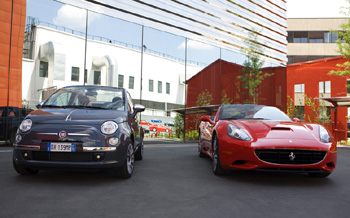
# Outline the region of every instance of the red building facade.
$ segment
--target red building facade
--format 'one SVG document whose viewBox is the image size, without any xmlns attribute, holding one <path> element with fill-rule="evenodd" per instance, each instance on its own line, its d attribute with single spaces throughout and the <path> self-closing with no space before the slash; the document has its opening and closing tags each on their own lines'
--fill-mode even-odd
<svg viewBox="0 0 350 218">
<path fill-rule="evenodd" d="M 245 92 L 247 90 L 241 88 L 241 81 L 236 77 L 243 74 L 241 71 L 244 66 L 219 59 L 205 68 L 187 81 L 186 107 L 192 107 L 197 106 L 196 102 L 199 94 L 206 90 L 212 95 L 213 99 L 210 104 L 215 105 L 221 104 L 222 99 L 225 95 L 230 99 L 230 103 L 235 104 L 243 104 L 250 97 Z M 263 73 L 272 73 L 273 75 L 264 79 L 263 83 L 257 88 L 257 95 L 256 104 L 275 106 L 285 111 L 287 103 L 286 98 L 287 87 L 286 68 L 280 67 L 271 67 L 269 68 L 263 68 Z M 198 122 L 194 116 L 186 116 L 186 130 L 195 130 Z"/>
<path fill-rule="evenodd" d="M 22 107 L 22 65 L 23 47 L 26 13 L 26 0 L 2 0 L 0 4 L 0 106 L 7 106 Z"/>
<path fill-rule="evenodd" d="M 301 94 L 304 94 L 312 99 L 322 97 L 347 97 L 347 90 L 346 86 L 347 82 L 347 77 L 342 77 L 327 74 L 332 70 L 340 70 L 342 69 L 335 66 L 339 63 L 341 64 L 348 61 L 342 57 L 336 57 L 313 61 L 288 65 L 287 70 L 287 93 L 293 100 L 296 105 L 298 104 L 296 97 L 297 93 L 296 86 L 303 85 L 304 89 Z M 347 130 L 347 107 L 339 107 L 337 110 L 338 116 L 337 129 Z M 346 131 L 337 132 L 337 140 L 346 140 Z M 305 107 L 305 116 L 313 116 L 312 107 Z M 330 111 L 332 122 L 330 129 L 334 129 L 334 110 Z"/>
<path fill-rule="evenodd" d="M 343 63 L 347 60 L 341 57 L 337 57 L 302 63 L 293 64 L 286 67 L 279 67 L 263 68 L 263 73 L 273 73 L 273 76 L 265 78 L 262 83 L 257 89 L 257 104 L 279 107 L 285 113 L 289 104 L 287 95 L 293 100 L 293 106 L 303 106 L 305 117 L 311 117 L 314 115 L 311 107 L 306 107 L 304 100 L 300 103 L 296 97 L 300 94 L 303 99 L 305 95 L 315 101 L 318 107 L 318 102 L 313 98 L 326 97 L 343 97 L 347 96 L 347 77 L 342 77 L 329 75 L 328 71 L 341 69 L 336 67 L 336 63 Z M 241 88 L 241 83 L 236 76 L 242 75 L 241 70 L 243 66 L 225 61 L 219 59 L 188 80 L 187 81 L 187 94 L 186 107 L 191 107 L 198 106 L 196 102 L 199 94 L 206 90 L 212 95 L 213 99 L 210 105 L 216 105 L 221 104 L 221 100 L 225 94 L 230 99 L 232 104 L 242 104 L 249 96 L 242 93 L 247 91 Z M 347 108 L 338 108 L 338 129 L 347 129 Z M 186 117 L 186 130 L 196 130 L 198 116 L 190 115 Z M 333 122 L 333 125 L 328 125 L 331 130 L 334 125 L 334 112 L 330 112 L 330 105 L 326 103 Z M 337 139 L 342 140 L 346 139 L 346 132 L 337 133 Z M 302 93 L 295 90 L 298 86 L 303 87 Z M 309 121 L 305 118 L 305 122 Z"/>
</svg>

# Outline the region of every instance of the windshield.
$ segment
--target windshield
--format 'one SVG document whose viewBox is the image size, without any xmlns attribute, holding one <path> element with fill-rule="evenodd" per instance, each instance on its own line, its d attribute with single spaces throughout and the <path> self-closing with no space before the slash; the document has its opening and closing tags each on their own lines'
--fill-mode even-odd
<svg viewBox="0 0 350 218">
<path fill-rule="evenodd" d="M 226 105 L 222 106 L 219 119 L 222 120 L 243 119 L 254 119 L 265 120 L 286 121 L 291 121 L 289 117 L 287 115 L 277 108 L 268 106 L 256 105 L 251 105 L 248 104 L 244 105 Z"/>
<path fill-rule="evenodd" d="M 101 87 L 78 86 L 72 87 L 63 88 L 59 90 L 49 97 L 41 107 L 55 107 L 70 108 L 68 107 L 77 108 L 85 108 L 108 109 L 120 110 L 124 111 L 124 102 L 123 93 L 122 89 L 117 89 L 109 87 Z"/>
</svg>

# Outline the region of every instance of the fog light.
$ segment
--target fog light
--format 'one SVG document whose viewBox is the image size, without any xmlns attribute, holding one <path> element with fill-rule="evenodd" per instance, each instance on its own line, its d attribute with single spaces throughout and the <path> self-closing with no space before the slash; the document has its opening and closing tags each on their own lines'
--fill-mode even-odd
<svg viewBox="0 0 350 218">
<path fill-rule="evenodd" d="M 24 157 L 28 157 L 28 153 L 26 152 L 24 153 L 23 154 Z"/>
<path fill-rule="evenodd" d="M 118 144 L 119 140 L 118 138 L 113 137 L 109 139 L 108 142 L 110 145 L 114 146 Z"/>
<path fill-rule="evenodd" d="M 96 156 L 96 159 L 100 159 L 101 157 L 98 153 Z"/>
<path fill-rule="evenodd" d="M 22 136 L 21 135 L 17 135 L 16 138 L 16 143 L 18 143 L 22 140 Z"/>
</svg>

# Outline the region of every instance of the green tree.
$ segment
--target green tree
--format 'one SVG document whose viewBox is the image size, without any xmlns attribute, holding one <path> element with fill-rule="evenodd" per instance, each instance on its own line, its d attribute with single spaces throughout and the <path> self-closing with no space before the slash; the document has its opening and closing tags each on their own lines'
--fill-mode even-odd
<svg viewBox="0 0 350 218">
<path fill-rule="evenodd" d="M 273 73 L 264 73 L 261 69 L 264 64 L 264 61 L 260 59 L 260 54 L 263 54 L 263 50 L 261 45 L 257 43 L 258 39 L 257 35 L 254 30 L 249 33 L 249 39 L 245 43 L 248 49 L 249 50 L 244 50 L 247 58 L 243 64 L 244 68 L 240 71 L 243 72 L 243 76 L 237 76 L 241 83 L 242 88 L 246 89 L 249 97 L 246 103 L 256 103 L 256 89 L 262 82 L 265 78 L 274 75 Z"/>
<path fill-rule="evenodd" d="M 338 34 L 338 38 L 336 41 L 337 47 L 338 47 L 337 51 L 340 55 L 344 56 L 345 59 L 349 60 L 342 64 L 336 64 L 337 67 L 341 68 L 341 70 L 332 70 L 328 73 L 331 75 L 344 76 L 350 76 L 350 19 L 349 17 L 348 22 L 349 23 L 341 24 L 340 26 L 341 30 L 339 31 L 331 31 Z M 341 13 L 348 17 L 350 16 L 350 7 L 342 7 L 341 9 Z M 350 3 L 350 0 L 347 0 L 348 3 Z"/>
<path fill-rule="evenodd" d="M 176 130 L 176 137 L 179 138 L 181 138 L 179 137 L 183 134 L 184 124 L 184 116 L 182 114 L 178 113 L 177 113 L 175 118 L 174 121 L 174 126 Z"/>
<path fill-rule="evenodd" d="M 233 102 L 227 95 L 224 89 L 222 93 L 223 95 L 223 96 L 221 100 L 221 104 L 223 105 L 224 104 L 231 104 Z"/>
<path fill-rule="evenodd" d="M 210 105 L 212 100 L 213 100 L 212 94 L 206 89 L 207 90 L 202 91 L 197 97 L 196 105 L 199 106 L 206 106 Z"/>
</svg>

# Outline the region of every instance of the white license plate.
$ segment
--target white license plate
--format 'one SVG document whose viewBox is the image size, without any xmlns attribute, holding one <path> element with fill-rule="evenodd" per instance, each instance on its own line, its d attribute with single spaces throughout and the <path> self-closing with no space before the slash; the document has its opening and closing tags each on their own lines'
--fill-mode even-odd
<svg viewBox="0 0 350 218">
<path fill-rule="evenodd" d="M 53 143 L 48 143 L 47 147 L 47 151 L 50 152 L 75 152 L 76 145 L 74 144 L 76 143 L 61 143 L 51 142 Z"/>
</svg>

